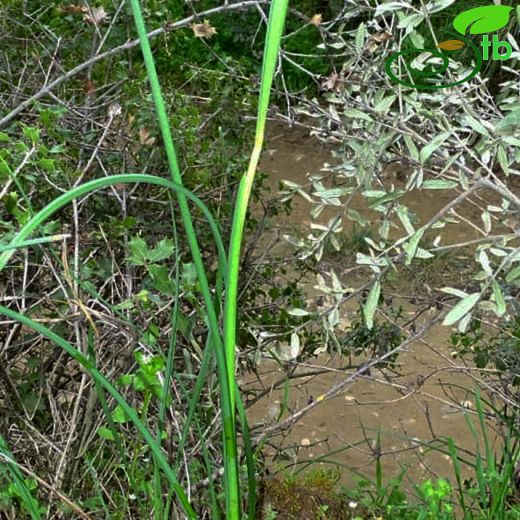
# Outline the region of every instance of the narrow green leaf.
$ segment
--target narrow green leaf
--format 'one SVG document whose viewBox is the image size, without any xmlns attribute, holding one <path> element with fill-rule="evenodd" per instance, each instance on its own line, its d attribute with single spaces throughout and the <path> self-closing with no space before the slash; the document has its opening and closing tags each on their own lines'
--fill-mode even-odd
<svg viewBox="0 0 520 520">
<path fill-rule="evenodd" d="M 375 312 L 378 304 L 381 291 L 381 285 L 379 280 L 376 280 L 370 291 L 365 305 L 364 306 L 364 311 L 365 323 L 368 329 L 372 329 Z"/>
<path fill-rule="evenodd" d="M 455 189 L 459 184 L 455 181 L 436 179 L 430 180 L 425 180 L 422 186 L 425 189 L 436 190 Z"/>
<path fill-rule="evenodd" d="M 419 243 L 424 233 L 424 229 L 420 227 L 420 229 L 416 231 L 414 235 L 412 236 L 408 242 L 403 245 L 403 250 L 407 253 L 405 261 L 405 265 L 410 265 L 411 261 L 415 256 Z"/>
<path fill-rule="evenodd" d="M 348 108 L 344 110 L 343 115 L 350 118 L 356 119 L 360 119 L 371 122 L 374 120 L 369 115 L 364 112 L 361 111 L 353 108 Z"/>
<path fill-rule="evenodd" d="M 467 296 L 458 302 L 448 313 L 443 321 L 443 325 L 447 326 L 452 325 L 462 318 L 471 311 L 478 301 L 480 297 L 480 293 L 475 293 Z"/>
<path fill-rule="evenodd" d="M 364 22 L 362 22 L 359 26 L 357 32 L 356 31 L 355 44 L 356 50 L 359 55 L 362 51 L 364 47 L 366 35 L 366 28 Z"/>
<path fill-rule="evenodd" d="M 520 266 L 518 266 L 509 271 L 508 274 L 506 276 L 506 282 L 509 283 L 513 282 L 515 280 L 520 277 Z"/>
<path fill-rule="evenodd" d="M 420 152 L 420 161 L 423 165 L 430 157 L 443 143 L 446 140 L 451 136 L 451 132 L 443 132 L 432 139 L 431 143 L 422 148 Z"/>
<path fill-rule="evenodd" d="M 493 279 L 492 286 L 493 292 L 496 305 L 496 313 L 499 317 L 504 315 L 506 310 L 506 305 L 504 295 L 502 290 L 499 284 Z"/>
</svg>

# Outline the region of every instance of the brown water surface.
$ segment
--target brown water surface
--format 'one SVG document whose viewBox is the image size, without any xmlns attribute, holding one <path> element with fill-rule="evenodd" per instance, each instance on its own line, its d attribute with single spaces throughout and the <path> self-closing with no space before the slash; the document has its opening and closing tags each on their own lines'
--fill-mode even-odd
<svg viewBox="0 0 520 520">
<path fill-rule="evenodd" d="M 334 399 L 324 401 L 310 411 L 289 431 L 271 438 L 266 452 L 274 454 L 273 446 L 284 449 L 284 456 L 272 461 L 272 467 L 304 467 L 306 461 L 331 461 L 343 468 L 342 478 L 345 483 L 352 483 L 354 469 L 374 478 L 377 430 L 381 432 L 381 461 L 385 481 L 397 475 L 401 467 L 408 468 L 408 476 L 416 482 L 437 476 L 449 477 L 454 482 L 451 461 L 448 455 L 429 450 L 423 445 L 434 439 L 450 436 L 460 448 L 474 453 L 475 445 L 463 410 L 468 409 L 475 424 L 473 395 L 475 371 L 465 370 L 460 361 L 453 361 L 448 344 L 450 329 L 437 325 L 399 356 L 400 375 L 388 380 L 377 370 L 372 370 L 370 377 L 359 378 Z M 274 126 L 271 130 L 260 168 L 268 176 L 273 195 L 277 195 L 279 182 L 286 179 L 304 185 L 309 184 L 309 175 L 318 174 L 325 163 L 333 164 L 336 160 L 328 149 L 299 130 L 291 130 Z M 339 355 L 331 356 L 322 354 L 299 366 L 298 371 L 306 372 L 325 367 L 329 372 L 320 375 L 290 379 L 287 407 L 282 419 L 321 395 L 353 371 L 340 369 L 348 364 L 348 360 Z M 284 387 L 270 390 L 275 381 L 283 378 L 284 372 L 273 360 L 262 360 L 259 369 L 259 378 L 247 373 L 241 378 L 246 389 L 267 392 L 265 396 L 249 408 L 250 423 L 257 431 L 275 422 L 283 399 Z M 258 243 L 260 249 L 279 232 L 306 235 L 309 231 L 311 205 L 302 197 L 296 197 L 290 217 L 275 216 L 273 229 Z M 458 195 L 448 190 L 439 191 L 417 190 L 404 196 L 403 201 L 424 223 Z M 482 238 L 473 222 L 480 226 L 480 212 L 475 203 L 467 201 L 457 208 L 463 220 L 443 230 L 443 244 Z M 356 194 L 349 205 L 374 222 L 382 216 L 369 209 L 363 197 Z M 347 323 L 354 315 L 358 303 L 350 302 L 341 309 L 341 319 Z M 309 299 L 316 295 L 315 280 L 309 280 L 302 286 Z M 382 178 L 384 184 L 404 185 L 404 181 L 394 178 Z M 319 221 L 326 222 L 338 209 L 321 213 Z M 403 303 L 406 312 L 413 314 L 416 310 L 412 304 Z M 356 286 L 360 280 L 350 281 L 338 272 L 344 283 Z M 471 468 L 462 465 L 463 473 L 468 477 L 472 476 Z M 431 315 L 427 312 L 422 318 L 423 323 Z M 291 251 L 291 245 L 282 246 L 283 250 Z M 335 268 L 341 271 L 341 263 L 336 263 Z M 347 222 L 343 228 L 348 232 Z"/>
</svg>

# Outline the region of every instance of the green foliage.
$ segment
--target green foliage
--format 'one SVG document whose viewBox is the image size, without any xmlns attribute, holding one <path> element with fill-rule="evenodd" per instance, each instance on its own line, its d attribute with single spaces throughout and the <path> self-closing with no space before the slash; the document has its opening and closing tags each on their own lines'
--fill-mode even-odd
<svg viewBox="0 0 520 520">
<path fill-rule="evenodd" d="M 341 346 L 345 353 L 353 354 L 357 356 L 362 355 L 371 359 L 382 356 L 393 350 L 400 345 L 404 338 L 402 330 L 396 323 L 374 321 L 371 328 L 366 325 L 364 316 L 362 312 L 358 311 L 357 318 L 350 324 L 347 332 L 340 340 Z M 385 364 L 393 365 L 398 356 L 397 352 L 386 358 Z M 396 320 L 402 317 L 402 309 L 391 309 Z"/>
<path fill-rule="evenodd" d="M 516 315 L 513 320 L 504 324 L 498 333 L 490 336 L 483 331 L 481 320 L 477 319 L 472 320 L 466 333 L 453 333 L 450 339 L 451 346 L 455 349 L 453 354 L 458 357 L 470 355 L 477 367 L 483 369 L 491 365 L 501 372 L 502 377 L 517 387 L 520 383 L 520 316 Z"/>
</svg>

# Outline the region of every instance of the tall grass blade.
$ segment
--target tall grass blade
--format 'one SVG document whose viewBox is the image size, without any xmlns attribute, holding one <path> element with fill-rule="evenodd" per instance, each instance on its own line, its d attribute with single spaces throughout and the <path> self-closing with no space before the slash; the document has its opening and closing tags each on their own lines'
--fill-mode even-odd
<svg viewBox="0 0 520 520">
<path fill-rule="evenodd" d="M 223 431 L 225 475 L 224 481 L 226 493 L 226 508 L 229 519 L 238 520 L 240 516 L 240 497 L 234 398 L 235 385 L 229 383 L 234 379 L 234 374 L 228 375 L 223 343 L 218 324 L 216 310 L 213 305 L 209 286 L 186 198 L 181 192 L 177 196 L 183 223 L 192 255 L 204 303 L 211 335 L 216 353 L 221 400 Z M 172 179 L 178 184 L 182 186 L 182 180 L 163 98 L 139 2 L 138 0 L 130 0 L 131 7 L 149 80 Z"/>
</svg>

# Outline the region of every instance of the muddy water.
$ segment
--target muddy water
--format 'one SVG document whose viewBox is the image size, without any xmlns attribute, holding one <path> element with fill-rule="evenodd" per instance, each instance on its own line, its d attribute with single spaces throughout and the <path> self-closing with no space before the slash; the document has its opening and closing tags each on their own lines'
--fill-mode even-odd
<svg viewBox="0 0 520 520">
<path fill-rule="evenodd" d="M 411 345 L 399 356 L 400 375 L 388 380 L 377 370 L 372 370 L 370 377 L 359 378 L 334 399 L 324 401 L 307 414 L 289 431 L 271 438 L 267 451 L 273 456 L 275 447 L 284 449 L 284 457 L 278 456 L 270 462 L 274 468 L 305 468 L 307 462 L 316 461 L 320 464 L 332 463 L 342 468 L 342 480 L 351 485 L 356 471 L 374 478 L 376 450 L 374 440 L 381 431 L 381 459 L 384 480 L 396 477 L 402 467 L 408 468 L 408 477 L 415 481 L 443 476 L 453 480 L 453 470 L 448 456 L 425 448 L 422 443 L 449 436 L 455 441 L 456 445 L 473 452 L 476 448 L 462 410 L 475 408 L 470 391 L 475 387 L 472 370 L 460 371 L 460 364 L 452 359 L 448 346 L 449 330 L 436 325 L 421 340 Z M 330 151 L 298 130 L 293 131 L 274 127 L 271 131 L 260 169 L 269 175 L 269 183 L 275 196 L 280 182 L 285 179 L 304 185 L 309 182 L 308 175 L 318 174 L 325 163 L 335 163 Z M 351 371 L 341 370 L 349 361 L 339 356 L 321 356 L 308 361 L 297 369 L 302 373 L 324 368 L 328 371 L 320 375 L 291 379 L 288 388 L 288 408 L 281 420 L 323 394 L 335 384 L 345 379 Z M 266 392 L 265 396 L 249 408 L 249 419 L 257 432 L 276 421 L 280 405 L 284 400 L 284 388 L 271 389 L 273 384 L 285 374 L 273 361 L 263 360 L 259 369 L 259 378 L 248 373 L 242 377 L 245 389 Z M 404 196 L 404 202 L 424 223 L 456 196 L 452 191 L 424 191 Z M 293 210 L 289 218 L 275 217 L 275 225 L 264 240 L 269 241 L 279 231 L 305 235 L 309 232 L 309 204 L 301 196 L 293 201 Z M 443 231 L 444 244 L 481 238 L 471 222 L 480 222 L 480 211 L 470 201 L 459 208 L 463 221 Z M 360 195 L 351 201 L 350 207 L 359 211 L 364 217 L 375 221 L 380 215 L 370 211 Z M 357 307 L 355 303 L 342 308 L 342 320 L 350 321 Z M 310 299 L 315 295 L 315 280 L 308 280 L 303 287 Z M 325 222 L 330 218 L 331 212 L 324 211 L 319 220 Z M 412 315 L 416 308 L 404 302 L 403 307 Z M 399 179 L 387 178 L 382 182 L 399 184 Z M 470 468 L 462 465 L 464 476 L 471 476 Z M 289 252 L 291 246 L 280 246 Z"/>
</svg>

